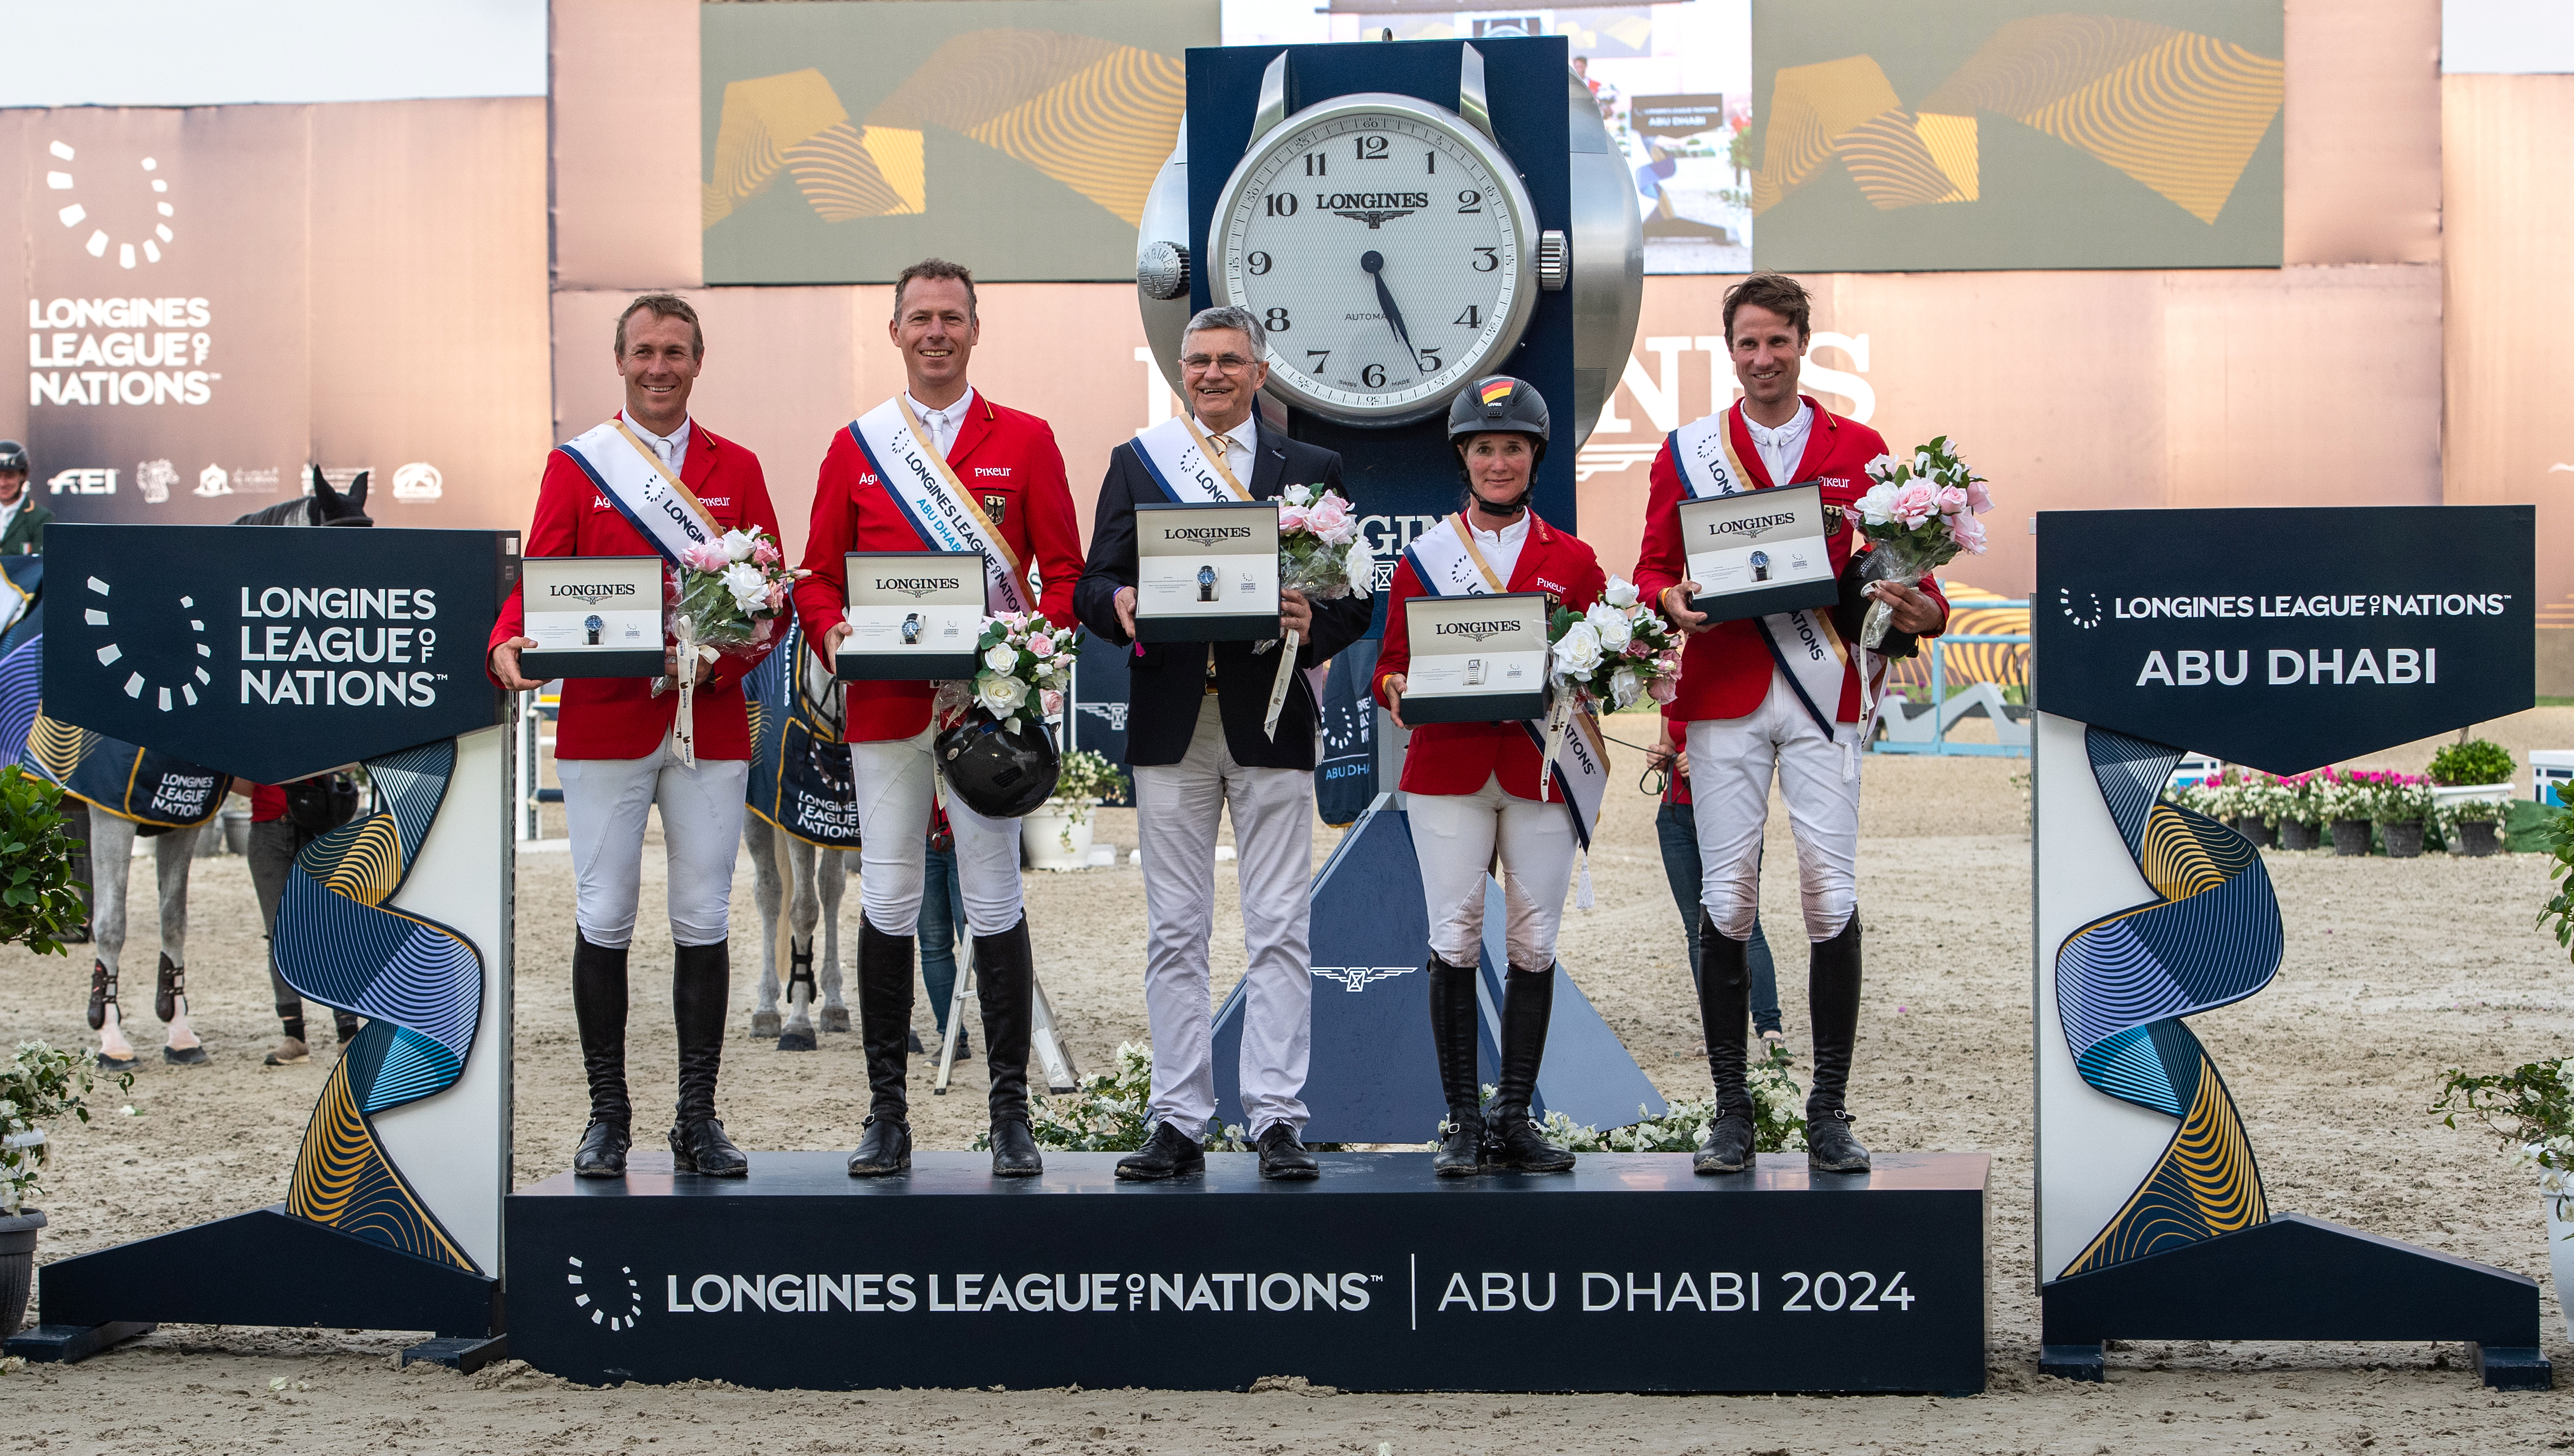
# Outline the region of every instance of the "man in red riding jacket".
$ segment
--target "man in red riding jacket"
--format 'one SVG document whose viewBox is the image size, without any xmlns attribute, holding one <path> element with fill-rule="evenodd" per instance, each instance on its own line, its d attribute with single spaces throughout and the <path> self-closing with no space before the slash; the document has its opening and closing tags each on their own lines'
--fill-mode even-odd
<svg viewBox="0 0 2574 1456">
<path fill-rule="evenodd" d="M 1859 583 L 1855 560 L 1862 550 L 1853 504 L 1872 486 L 1865 467 L 1888 450 L 1875 430 L 1832 414 L 1796 388 L 1810 337 L 1811 299 L 1795 279 L 1763 272 L 1727 293 L 1723 320 L 1743 400 L 1673 433 L 1654 462 L 1636 583 L 1689 638 L 1677 700 L 1666 712 L 1686 728 L 1694 813 L 1703 861 L 1700 1003 L 1720 1113 L 1694 1159 L 1700 1172 L 1738 1172 L 1751 1164 L 1755 1128 L 1746 1072 L 1750 941 L 1758 906 L 1758 873 L 1774 768 L 1797 842 L 1802 901 L 1811 947 L 1809 997 L 1815 1064 L 1807 1111 L 1810 1166 L 1821 1171 L 1865 1171 L 1870 1154 L 1850 1131 L 1845 1101 L 1858 1020 L 1862 959 L 1855 875 L 1864 713 L 1863 660 L 1875 690 L 1887 656 L 1909 656 L 1915 638 L 1940 632 L 1947 609 L 1934 584 Z M 1718 622 L 1688 606 L 1700 585 L 1689 580 L 1678 515 L 1680 501 L 1811 482 L 1820 483 L 1833 564 L 1845 584 L 1843 606 Z M 1897 636 L 1865 660 L 1857 645 L 1859 613 L 1871 598 L 1891 603 Z"/>
<path fill-rule="evenodd" d="M 750 757 L 747 712 L 740 685 L 768 650 L 764 647 L 693 667 L 692 764 L 674 736 L 679 694 L 655 691 L 652 678 L 569 679 L 564 686 L 556 753 L 577 880 L 573 994 L 592 1100 L 591 1120 L 574 1160 L 577 1176 L 622 1177 L 630 1139 L 625 1060 L 629 948 L 636 924 L 646 812 L 658 804 L 668 863 L 668 913 L 675 946 L 672 987 L 679 1060 L 677 1109 L 668 1138 L 678 1170 L 725 1178 L 746 1176 L 746 1159 L 721 1129 L 714 1101 L 728 991 L 728 912 Z M 568 442 L 549 456 L 525 549 L 526 556 L 658 556 L 675 566 L 666 521 L 629 496 L 644 490 L 686 518 L 697 537 L 734 530 L 778 533 L 776 517 L 755 455 L 693 422 L 687 404 L 702 363 L 703 337 L 693 306 L 670 294 L 652 294 L 632 302 L 616 326 L 616 358 L 627 401 L 620 416 Z M 541 686 L 521 675 L 524 603 L 515 590 L 504 605 L 488 654 L 490 676 L 505 689 L 523 692 Z"/>
<path fill-rule="evenodd" d="M 967 365 L 980 332 L 972 276 L 958 264 L 932 258 L 905 269 L 898 280 L 889 335 L 903 356 L 907 388 L 836 434 L 821 468 L 796 603 L 808 639 L 828 664 L 848 632 L 844 557 L 849 553 L 939 551 L 922 522 L 946 522 L 943 541 L 965 532 L 984 554 L 989 610 L 1036 610 L 1065 633 L 1073 630 L 1072 593 L 1083 566 L 1078 527 L 1057 443 L 1044 420 L 997 405 L 967 384 Z M 884 1176 L 908 1169 L 906 1052 L 912 1006 L 913 949 L 924 888 L 925 838 L 934 791 L 932 686 L 929 682 L 849 683 L 846 726 L 862 836 L 858 995 L 872 1109 L 847 1169 L 852 1176 Z M 1019 823 L 985 816 L 951 792 L 946 801 L 985 1031 L 993 1168 L 997 1176 L 1029 1176 L 1043 1170 L 1029 1127 L 1026 1093 L 1033 969 L 1019 876 Z"/>
</svg>

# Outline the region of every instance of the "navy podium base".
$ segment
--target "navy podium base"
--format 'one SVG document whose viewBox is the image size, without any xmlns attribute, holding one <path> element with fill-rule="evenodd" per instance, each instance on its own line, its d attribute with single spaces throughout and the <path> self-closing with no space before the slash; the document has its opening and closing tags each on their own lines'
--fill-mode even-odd
<svg viewBox="0 0 2574 1456">
<path fill-rule="evenodd" d="M 2526 1276 L 2305 1216 L 2281 1212 L 2262 1224 L 2043 1285 L 2041 1372 L 2078 1380 L 2103 1380 L 2106 1339 L 2455 1341 L 2474 1344 L 2483 1384 L 2500 1389 L 2550 1389 L 2553 1368 L 2541 1351 L 2538 1285 Z"/>
<path fill-rule="evenodd" d="M 426 1330 L 443 1337 L 415 1348 L 415 1357 L 474 1368 L 504 1327 L 501 1289 L 496 1282 L 292 1215 L 272 1206 L 46 1264 L 38 1272 L 43 1324 L 8 1339 L 5 1352 L 35 1361 L 77 1361 L 161 1323 L 181 1323 Z"/>
<path fill-rule="evenodd" d="M 1323 1153 L 1317 1181 L 1262 1182 L 1254 1154 L 1211 1154 L 1204 1178 L 1161 1184 L 1119 1183 L 1112 1153 L 1048 1153 L 1042 1178 L 994 1180 L 985 1153 L 917 1153 L 908 1178 L 851 1180 L 842 1153 L 753 1153 L 743 1181 L 673 1175 L 666 1154 L 635 1153 L 623 1181 L 553 1177 L 506 1200 L 511 1355 L 582 1384 L 719 1379 L 758 1388 L 1061 1387 L 1246 1388 L 1263 1376 L 1300 1376 L 1345 1390 L 1978 1392 L 1985 1386 L 1987 1156 L 1880 1153 L 1873 1174 L 1810 1174 L 1803 1154 L 1764 1157 L 1744 1175 L 1693 1177 L 1688 1154 L 1586 1154 L 1570 1174 L 1436 1179 L 1427 1153 Z"/>
</svg>

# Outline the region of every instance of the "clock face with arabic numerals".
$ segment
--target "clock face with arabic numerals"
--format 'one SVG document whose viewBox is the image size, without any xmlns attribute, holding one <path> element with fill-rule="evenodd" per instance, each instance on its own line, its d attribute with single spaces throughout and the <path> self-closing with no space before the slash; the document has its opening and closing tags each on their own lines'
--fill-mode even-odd
<svg viewBox="0 0 2574 1456">
<path fill-rule="evenodd" d="M 1400 95 L 1366 93 L 1336 98 L 1292 116 L 1256 142 L 1227 182 L 1211 221 L 1215 300 L 1248 308 L 1265 326 L 1270 392 L 1296 407 L 1352 424 L 1392 426 L 1435 415 L 1461 386 L 1498 369 L 1526 328 L 1538 288 L 1532 259 L 1537 229 L 1528 195 L 1507 155 L 1473 125 L 1442 107 Z"/>
</svg>

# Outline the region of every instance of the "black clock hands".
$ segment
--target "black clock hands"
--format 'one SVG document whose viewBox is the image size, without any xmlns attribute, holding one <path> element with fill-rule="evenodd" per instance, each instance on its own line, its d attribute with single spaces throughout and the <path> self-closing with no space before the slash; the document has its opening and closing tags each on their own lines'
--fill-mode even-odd
<svg viewBox="0 0 2574 1456">
<path fill-rule="evenodd" d="M 1409 340 L 1408 329 L 1383 277 L 1384 260 L 1382 253 L 1372 250 L 1361 255 L 1360 267 L 1371 276 L 1381 310 L 1394 333 L 1412 358 L 1416 368 L 1420 368 L 1418 352 Z"/>
</svg>

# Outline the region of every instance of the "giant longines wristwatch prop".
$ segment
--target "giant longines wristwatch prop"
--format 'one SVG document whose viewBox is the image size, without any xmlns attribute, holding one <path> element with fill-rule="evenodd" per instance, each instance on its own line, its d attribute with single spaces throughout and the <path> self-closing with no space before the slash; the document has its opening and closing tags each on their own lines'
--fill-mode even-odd
<svg viewBox="0 0 2574 1456">
<path fill-rule="evenodd" d="M 1266 330 L 1266 411 L 1291 435 L 1338 450 L 1379 558 L 1388 568 L 1413 531 L 1453 509 L 1457 471 L 1437 419 L 1458 389 L 1497 372 L 1524 377 L 1555 402 L 1565 425 L 1535 486 L 1540 514 L 1574 527 L 1573 458 L 1625 366 L 1641 304 L 1642 241 L 1633 192 L 1588 88 L 1567 68 L 1562 38 L 1192 50 L 1188 123 L 1148 198 L 1138 244 L 1138 297 L 1156 361 L 1176 392 L 1181 333 L 1194 310 L 1218 304 L 1248 308 Z"/>
</svg>

